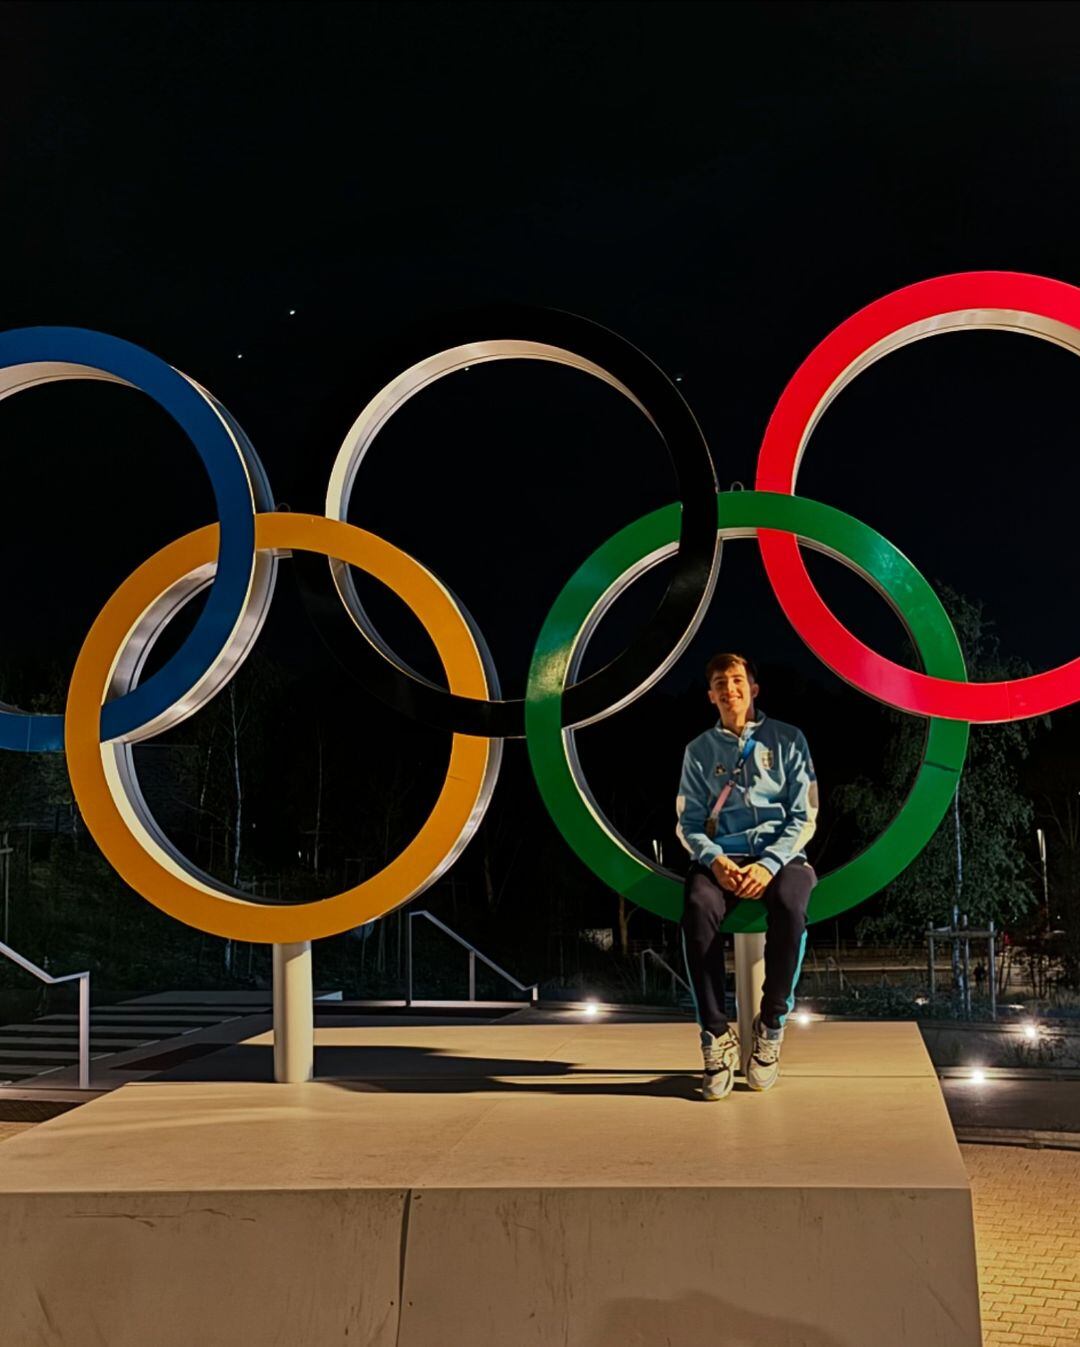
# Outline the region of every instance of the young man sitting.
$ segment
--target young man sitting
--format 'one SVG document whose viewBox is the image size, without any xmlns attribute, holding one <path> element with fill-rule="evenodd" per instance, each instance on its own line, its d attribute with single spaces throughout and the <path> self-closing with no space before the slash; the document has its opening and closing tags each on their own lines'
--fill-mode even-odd
<svg viewBox="0 0 1080 1347">
<path fill-rule="evenodd" d="M 753 662 L 739 654 L 718 654 L 706 666 L 708 698 L 719 713 L 719 722 L 686 747 L 677 802 L 678 837 L 693 858 L 686 882 L 682 929 L 684 952 L 699 1016 L 704 1064 L 702 1092 L 706 1100 L 724 1099 L 731 1091 L 739 1059 L 739 1041 L 725 1014 L 725 963 L 721 925 L 733 902 L 760 901 L 766 910 L 765 977 L 760 1009 L 752 1024 L 753 1042 L 746 1083 L 754 1090 L 768 1090 L 777 1081 L 785 1018 L 791 1009 L 805 949 L 807 904 L 817 877 L 802 850 L 815 831 L 818 802 L 816 779 L 805 736 L 796 728 L 755 711 L 759 689 Z"/>
</svg>

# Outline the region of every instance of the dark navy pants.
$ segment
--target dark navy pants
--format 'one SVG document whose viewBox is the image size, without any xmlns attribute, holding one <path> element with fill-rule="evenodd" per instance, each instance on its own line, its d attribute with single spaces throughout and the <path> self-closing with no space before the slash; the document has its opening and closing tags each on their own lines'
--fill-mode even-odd
<svg viewBox="0 0 1080 1347">
<path fill-rule="evenodd" d="M 694 861 L 685 882 L 682 927 L 684 951 L 701 1027 L 716 1035 L 726 1032 L 724 938 L 720 927 L 733 903 L 759 902 L 766 910 L 765 977 L 760 1013 L 763 1023 L 770 1028 L 781 1028 L 794 1003 L 794 991 L 801 969 L 806 939 L 806 914 L 810 893 L 816 883 L 816 873 L 808 863 L 796 860 L 784 866 L 756 899 L 741 899 L 721 888 L 711 869 Z M 732 857 L 741 865 L 753 858 Z"/>
</svg>

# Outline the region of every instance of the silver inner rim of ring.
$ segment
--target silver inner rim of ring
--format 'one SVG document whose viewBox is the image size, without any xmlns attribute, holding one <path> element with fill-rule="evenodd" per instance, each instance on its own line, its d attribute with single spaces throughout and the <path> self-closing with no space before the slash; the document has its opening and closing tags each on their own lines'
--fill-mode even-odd
<svg viewBox="0 0 1080 1347">
<path fill-rule="evenodd" d="M 218 880 L 196 865 L 166 836 L 143 795 L 134 760 L 134 739 L 102 744 L 103 765 L 110 796 L 141 847 L 164 869 L 212 897 L 257 908 L 266 905 L 252 900 L 244 891 Z M 209 563 L 175 581 L 143 613 L 118 653 L 109 680 L 109 695 L 120 695 L 136 685 L 153 646 L 176 615 L 212 582 L 217 565 Z M 463 851 L 483 819 L 495 789 L 503 755 L 503 740 L 490 739 L 486 767 L 475 805 L 452 846 L 431 873 L 408 893 L 401 895 L 393 906 L 399 906 L 422 893 L 440 878 Z M 272 594 L 272 579 L 282 554 L 260 552 L 271 571 L 271 592 L 246 629 L 246 640 L 227 664 L 218 664 L 207 696 L 202 699 L 200 705 L 225 687 L 250 653 L 266 619 Z"/>
<path fill-rule="evenodd" d="M 276 575 L 276 558 L 255 552 L 246 600 L 222 649 L 201 679 L 166 711 L 124 737 L 132 744 L 181 723 L 214 696 L 244 658 L 261 628 L 273 594 Z M 0 368 L 0 400 L 28 388 L 74 379 L 112 383 L 139 390 L 128 381 L 93 367 L 65 362 L 37 362 Z M 254 511 L 272 511 L 274 507 L 265 470 L 246 434 L 210 393 L 181 371 L 176 371 L 200 394 L 223 425 L 236 450 L 247 478 Z M 112 676 L 106 700 L 114 700 L 136 684 L 158 633 L 143 647 L 132 635 Z M 29 715 L 19 708 L 0 703 L 3 710 L 16 715 Z"/>
<path fill-rule="evenodd" d="M 623 395 L 656 427 L 652 416 L 631 390 L 597 364 L 563 348 L 522 340 L 500 340 L 464 344 L 438 352 L 405 370 L 368 402 L 349 430 L 333 463 L 326 498 L 326 515 L 346 521 L 352 492 L 361 464 L 381 429 L 407 401 L 445 376 L 473 365 L 509 359 L 537 360 L 567 366 L 597 378 Z M 347 563 L 330 561 L 332 580 L 350 617 L 360 634 L 399 672 L 435 689 L 439 687 L 411 668 L 382 638 L 359 600 Z M 693 637 L 711 601 L 719 572 L 720 550 L 716 548 L 707 588 L 683 636 L 662 664 L 606 711 L 577 723 L 577 728 L 598 722 L 626 707 L 654 685 L 677 661 Z M 466 606 L 454 595 L 454 600 L 478 645 L 493 699 L 501 698 L 499 678 L 494 661 L 479 628 Z"/>
<path fill-rule="evenodd" d="M 564 685 L 574 682 L 579 674 L 589 643 L 606 613 L 621 595 L 641 576 L 677 551 L 677 543 L 669 543 L 642 558 L 613 582 L 598 599 L 586 618 L 574 642 L 567 665 Z M 587 808 L 611 842 L 653 873 L 679 884 L 683 882 L 682 876 L 650 859 L 619 833 L 609 821 L 597 801 L 585 776 L 578 751 L 575 735 L 576 725 L 562 729 L 563 749 L 572 778 Z M 885 587 L 845 555 L 817 541 L 797 534 L 801 543 L 840 562 L 871 585 L 897 616 L 919 654 L 911 629 L 903 613 Z M 757 537 L 757 527 L 718 527 L 718 538 L 723 541 Z"/>
</svg>

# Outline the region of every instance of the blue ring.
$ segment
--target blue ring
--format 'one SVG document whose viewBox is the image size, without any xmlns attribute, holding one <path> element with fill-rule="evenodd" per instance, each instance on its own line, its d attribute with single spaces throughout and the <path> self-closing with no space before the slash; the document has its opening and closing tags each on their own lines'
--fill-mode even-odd
<svg viewBox="0 0 1080 1347">
<path fill-rule="evenodd" d="M 72 363 L 120 378 L 154 399 L 182 428 L 197 451 L 210 478 L 220 523 L 218 568 L 206 602 L 192 630 L 178 651 L 144 683 L 102 708 L 101 738 L 109 741 L 127 736 L 160 716 L 198 684 L 226 646 L 246 603 L 255 564 L 255 503 L 252 478 L 266 482 L 261 467 L 250 473 L 243 459 L 248 443 L 239 451 L 221 417 L 233 422 L 223 410 L 220 416 L 208 399 L 185 377 L 162 360 L 129 342 L 90 330 L 60 327 L 35 327 L 0 333 L 0 369 L 44 362 Z M 0 748 L 18 751 L 63 751 L 63 717 L 0 709 Z"/>
</svg>

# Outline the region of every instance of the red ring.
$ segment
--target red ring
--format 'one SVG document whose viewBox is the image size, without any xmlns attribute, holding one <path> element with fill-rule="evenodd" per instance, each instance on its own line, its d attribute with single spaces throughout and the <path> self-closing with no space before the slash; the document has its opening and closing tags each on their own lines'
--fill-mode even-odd
<svg viewBox="0 0 1080 1347">
<path fill-rule="evenodd" d="M 969 272 L 926 280 L 883 297 L 842 322 L 813 350 L 788 383 L 770 419 L 759 455 L 755 490 L 793 494 L 801 457 L 814 427 L 829 403 L 858 373 L 898 346 L 941 332 L 970 328 L 1012 329 L 1054 341 L 1080 355 L 1080 288 L 1059 281 L 1018 272 Z M 833 615 L 812 583 L 793 534 L 759 529 L 758 541 L 766 571 L 784 612 L 803 640 L 835 673 L 860 690 L 896 708 L 917 714 L 982 723 L 1026 719 L 1080 701 L 1080 658 L 1043 673 L 1005 682 L 963 683 L 928 676 L 891 662 L 862 643 Z"/>
</svg>

